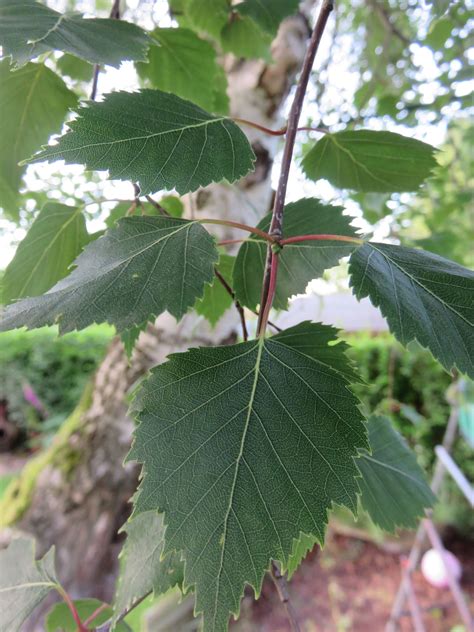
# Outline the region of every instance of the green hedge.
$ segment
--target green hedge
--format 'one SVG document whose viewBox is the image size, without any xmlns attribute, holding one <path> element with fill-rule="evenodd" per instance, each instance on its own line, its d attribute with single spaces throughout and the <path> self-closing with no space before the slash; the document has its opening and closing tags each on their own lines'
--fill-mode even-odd
<svg viewBox="0 0 474 632">
<path fill-rule="evenodd" d="M 46 328 L 30 331 L 13 331 L 0 333 L 0 399 L 8 401 L 9 418 L 22 428 L 34 427 L 39 429 L 39 415 L 35 409 L 24 400 L 23 387 L 27 385 L 31 386 L 46 410 L 47 420 L 43 423 L 46 428 L 53 428 L 72 411 L 79 400 L 85 384 L 99 363 L 113 335 L 113 329 L 107 326 L 96 326 L 80 332 L 58 337 L 56 328 Z"/>
</svg>

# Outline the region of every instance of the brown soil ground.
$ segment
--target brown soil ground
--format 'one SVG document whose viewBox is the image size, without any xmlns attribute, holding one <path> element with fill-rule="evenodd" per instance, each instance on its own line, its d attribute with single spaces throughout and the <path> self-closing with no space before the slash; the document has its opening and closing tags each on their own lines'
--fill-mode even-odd
<svg viewBox="0 0 474 632">
<path fill-rule="evenodd" d="M 289 586 L 291 601 L 297 613 L 302 632 L 383 632 L 400 580 L 400 556 L 383 551 L 373 544 L 350 538 L 335 535 L 330 537 L 323 551 L 313 551 L 294 576 Z M 241 618 L 231 626 L 231 632 L 291 632 L 290 626 L 272 583 L 268 581 L 264 584 L 261 599 L 255 603 L 250 594 L 244 598 Z M 453 628 L 461 623 L 449 590 L 434 588 L 428 584 L 418 570 L 412 580 L 420 607 L 423 611 L 426 632 L 462 632 L 464 628 Z M 445 546 L 459 558 L 463 567 L 462 587 L 471 604 L 474 600 L 474 543 L 448 534 L 444 538 Z M 414 629 L 407 612 L 401 621 L 400 631 L 410 632 Z"/>
</svg>

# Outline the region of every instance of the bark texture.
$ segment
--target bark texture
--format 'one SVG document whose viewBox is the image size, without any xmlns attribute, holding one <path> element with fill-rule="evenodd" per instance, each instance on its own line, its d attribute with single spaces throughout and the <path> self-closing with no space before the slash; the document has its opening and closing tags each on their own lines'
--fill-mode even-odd
<svg viewBox="0 0 474 632">
<path fill-rule="evenodd" d="M 150 367 L 163 361 L 169 353 L 184 350 L 191 346 L 227 343 L 235 340 L 239 321 L 236 310 L 228 311 L 214 331 L 204 321 L 191 313 L 178 324 L 168 315 L 162 316 L 140 336 L 131 364 L 126 360 L 120 341 L 114 341 L 95 376 L 89 405 L 65 440 L 76 458 L 65 469 L 58 458 L 47 464 L 37 476 L 31 496 L 18 524 L 19 528 L 34 535 L 38 542 L 38 551 L 42 553 L 54 544 L 57 550 L 58 568 L 60 579 L 73 596 L 94 596 L 109 601 L 112 596 L 120 543 L 116 533 L 129 513 L 129 500 L 137 484 L 137 467 L 121 465 L 130 445 L 132 424 L 127 415 L 126 395 Z M 304 55 L 308 34 L 306 19 L 301 15 L 284 21 L 273 45 L 273 65 L 257 60 L 245 61 L 227 57 L 223 62 L 228 76 L 232 114 L 271 127 L 282 126 L 281 109 Z M 215 185 L 188 197 L 188 212 L 190 216 L 222 217 L 253 224 L 270 209 L 272 195 L 270 177 L 278 139 L 263 135 L 252 128 L 245 128 L 258 157 L 256 171 L 236 185 Z M 243 236 L 220 226 L 222 239 Z"/>
</svg>

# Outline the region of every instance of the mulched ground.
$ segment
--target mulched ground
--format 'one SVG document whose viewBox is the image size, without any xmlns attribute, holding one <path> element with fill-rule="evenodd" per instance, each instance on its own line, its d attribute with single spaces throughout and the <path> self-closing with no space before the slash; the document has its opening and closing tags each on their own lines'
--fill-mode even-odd
<svg viewBox="0 0 474 632">
<path fill-rule="evenodd" d="M 314 551 L 306 560 L 295 575 L 289 587 L 292 603 L 297 612 L 302 632 L 383 632 L 400 581 L 400 556 L 382 551 L 373 544 L 342 536 L 333 535 L 328 541 L 323 551 Z M 241 618 L 231 626 L 231 632 L 289 632 L 291 628 L 271 582 L 265 582 L 260 601 L 255 602 L 250 594 L 244 598 Z M 427 632 L 448 632 L 461 621 L 448 590 L 437 589 L 429 585 L 418 570 L 414 576 L 413 584 L 420 606 L 424 613 L 424 621 Z M 462 587 L 472 604 L 474 600 L 474 541 L 469 541 L 447 534 L 444 538 L 445 546 L 459 558 L 463 566 Z M 402 620 L 400 629 L 404 632 L 411 632 L 414 626 L 406 615 Z"/>
</svg>

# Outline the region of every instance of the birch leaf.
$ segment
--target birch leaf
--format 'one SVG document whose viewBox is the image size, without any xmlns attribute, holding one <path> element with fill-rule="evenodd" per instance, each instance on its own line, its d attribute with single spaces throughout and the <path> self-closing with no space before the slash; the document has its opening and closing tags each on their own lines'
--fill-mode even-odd
<svg viewBox="0 0 474 632">
<path fill-rule="evenodd" d="M 120 570 L 114 604 L 114 622 L 145 596 L 153 592 L 155 596 L 161 595 L 174 586 L 183 583 L 183 564 L 180 560 L 179 554 L 171 554 L 161 559 L 164 543 L 164 530 L 162 517 L 154 511 L 149 511 L 134 517 L 126 523 L 123 530 L 128 534 L 120 556 Z"/>
<path fill-rule="evenodd" d="M 122 60 L 145 60 L 149 41 L 148 35 L 138 26 L 121 20 L 111 19 L 85 19 L 78 13 L 61 14 L 34 0 L 0 0 L 0 42 L 5 56 L 11 56 L 12 60 L 19 66 L 36 57 L 51 50 L 58 50 L 69 53 L 95 64 L 107 64 L 118 67 Z"/>
<path fill-rule="evenodd" d="M 415 528 L 424 514 L 425 509 L 431 507 L 436 499 L 429 487 L 415 457 L 402 438 L 392 427 L 389 418 L 372 415 L 368 425 L 371 454 L 361 450 L 361 456 L 356 462 L 362 475 L 360 483 L 362 505 L 376 524 L 384 530 L 392 532 L 398 527 Z"/>
<path fill-rule="evenodd" d="M 455 366 L 462 372 L 474 378 L 474 272 L 446 259 L 428 252 L 399 246 L 377 243 L 366 243 L 354 252 L 350 260 L 351 285 L 358 300 L 368 296 L 373 304 L 380 308 L 388 323 L 390 329 L 401 343 L 406 344 L 415 339 L 423 346 L 428 348 L 436 359 L 449 371 Z"/>
<path fill-rule="evenodd" d="M 300 0 L 246 0 L 235 5 L 234 9 L 241 14 L 251 18 L 266 32 L 272 35 L 275 35 L 282 20 L 287 17 L 297 12 Z"/>
<path fill-rule="evenodd" d="M 77 269 L 42 296 L 24 299 L 12 304 L 5 310 L 0 326 L 0 331 L 25 326 L 34 328 L 58 323 L 60 333 L 84 328 L 95 322 L 108 322 L 116 326 L 119 332 L 141 324 L 167 310 L 179 319 L 203 293 L 205 284 L 212 280 L 214 265 L 218 258 L 213 238 L 196 222 L 172 218 L 143 216 L 122 219 L 102 237 L 89 244 L 75 261 Z"/>
<path fill-rule="evenodd" d="M 328 512 L 334 502 L 355 509 L 357 500 L 357 469 L 353 459 L 359 448 L 368 447 L 364 424 L 357 400 L 347 387 L 355 375 L 345 355 L 346 344 L 334 345 L 335 329 L 318 324 L 304 323 L 268 339 L 260 339 L 231 346 L 193 349 L 185 353 L 172 355 L 166 363 L 154 369 L 138 394 L 133 408 L 139 412 L 134 444 L 128 458 L 144 463 L 144 475 L 135 504 L 135 515 L 154 510 L 163 511 L 166 526 L 164 554 L 181 550 L 185 563 L 184 590 L 194 584 L 196 595 L 196 613 L 203 612 L 205 632 L 224 632 L 231 612 L 237 615 L 245 583 L 251 584 L 258 596 L 264 574 L 273 558 L 286 566 L 296 538 L 307 532 L 323 542 Z"/>
<path fill-rule="evenodd" d="M 324 135 L 306 155 L 303 160 L 303 169 L 308 177 L 313 180 L 326 179 L 335 186 L 363 192 L 392 192 L 415 191 L 431 173 L 437 163 L 434 157 L 435 148 L 423 142 L 391 132 L 364 130 L 356 130 Z"/>
<path fill-rule="evenodd" d="M 36 296 L 48 290 L 68 273 L 68 268 L 87 243 L 89 238 L 81 208 L 76 208 L 53 202 L 45 205 L 36 218 L 26 236 L 19 245 L 13 259 L 6 269 L 3 279 L 3 303 L 8 303 L 15 299 L 31 296 Z"/>
<path fill-rule="evenodd" d="M 2 59 L 0 63 L 0 144 L 4 149 L 0 155 L 0 205 L 7 209 L 14 218 L 17 214 L 16 200 L 25 168 L 18 165 L 19 161 L 26 158 L 48 141 L 50 135 L 60 131 L 69 108 L 76 106 L 77 96 L 68 89 L 62 79 L 43 64 L 29 63 L 17 71 L 13 71 L 9 59 Z"/>
<path fill-rule="evenodd" d="M 143 90 L 135 93 L 117 92 L 110 94 L 100 103 L 92 103 L 78 110 L 78 118 L 69 124 L 70 130 L 58 140 L 57 144 L 48 146 L 28 162 L 64 160 L 68 163 L 80 163 L 92 170 L 108 170 L 110 177 L 139 183 L 142 195 L 166 189 L 175 189 L 181 194 L 195 190 L 199 187 L 224 180 L 232 182 L 242 177 L 252 169 L 255 157 L 246 137 L 236 124 L 225 117 L 215 117 L 190 102 L 158 90 Z"/>
<path fill-rule="evenodd" d="M 35 545 L 32 539 L 21 538 L 13 540 L 7 548 L 0 551 L 0 632 L 19 632 L 24 622 L 37 606 L 44 600 L 51 590 L 58 588 L 58 582 L 55 575 L 54 562 L 54 549 L 50 549 L 42 559 L 35 561 Z"/>
</svg>

